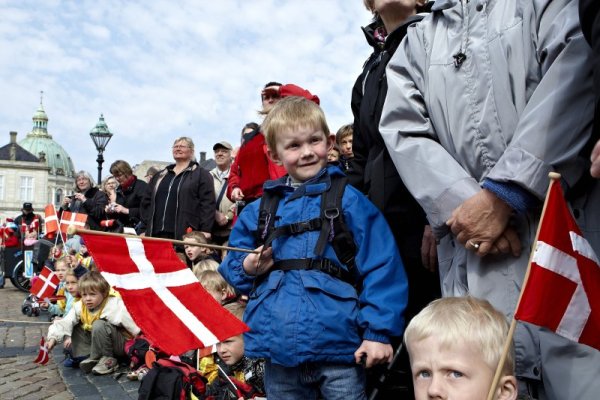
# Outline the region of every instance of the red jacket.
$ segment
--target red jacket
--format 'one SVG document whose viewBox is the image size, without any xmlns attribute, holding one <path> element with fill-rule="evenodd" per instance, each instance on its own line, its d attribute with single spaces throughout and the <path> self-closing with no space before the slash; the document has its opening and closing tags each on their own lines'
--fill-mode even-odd
<svg viewBox="0 0 600 400">
<path fill-rule="evenodd" d="M 284 167 L 276 164 L 267 156 L 267 147 L 264 136 L 261 132 L 242 145 L 232 164 L 228 181 L 227 193 L 227 197 L 231 199 L 231 193 L 234 188 L 238 187 L 242 190 L 245 199 L 252 200 L 261 197 L 263 192 L 262 187 L 265 181 L 270 180 L 277 179 L 283 176 L 287 173 Z"/>
</svg>

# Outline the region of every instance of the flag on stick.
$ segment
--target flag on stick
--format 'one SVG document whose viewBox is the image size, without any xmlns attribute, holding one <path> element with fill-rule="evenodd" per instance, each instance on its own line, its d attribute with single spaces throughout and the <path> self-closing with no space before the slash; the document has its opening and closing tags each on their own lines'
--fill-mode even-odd
<svg viewBox="0 0 600 400">
<path fill-rule="evenodd" d="M 45 342 L 45 339 L 42 337 L 40 342 L 38 354 L 36 358 L 33 362 L 42 365 L 46 365 L 49 360 L 49 354 L 47 346 Z"/>
<path fill-rule="evenodd" d="M 45 208 L 45 220 L 44 218 L 45 226 L 45 231 L 46 235 L 52 234 L 58 231 L 59 227 L 59 223 L 56 212 L 55 206 L 52 204 L 48 204 Z"/>
<path fill-rule="evenodd" d="M 537 245 L 531 261 L 528 279 L 524 285 L 519 305 L 514 319 L 545 327 L 571 340 L 588 345 L 600 350 L 600 264 L 597 256 L 577 225 L 566 204 L 561 186 L 557 181 L 552 181 L 545 212 L 540 223 Z"/>
<path fill-rule="evenodd" d="M 81 213 L 72 213 L 68 211 L 64 211 L 61 215 L 60 226 L 61 234 L 66 235 L 68 229 L 71 225 L 80 228 L 84 228 L 87 220 L 88 215 Z"/>
<path fill-rule="evenodd" d="M 30 290 L 30 293 L 35 296 L 39 299 L 49 298 L 53 295 L 60 281 L 57 275 L 48 267 L 44 266 L 41 272 L 33 284 Z"/>
<path fill-rule="evenodd" d="M 209 294 L 205 291 L 189 268 L 179 260 L 170 243 L 136 238 L 127 238 L 103 232 L 103 236 L 86 233 L 81 234 L 96 264 L 104 277 L 120 293 L 131 316 L 147 337 L 162 350 L 170 354 L 178 355 L 192 349 L 210 346 L 231 337 L 247 331 L 248 327 L 226 310 Z"/>
</svg>

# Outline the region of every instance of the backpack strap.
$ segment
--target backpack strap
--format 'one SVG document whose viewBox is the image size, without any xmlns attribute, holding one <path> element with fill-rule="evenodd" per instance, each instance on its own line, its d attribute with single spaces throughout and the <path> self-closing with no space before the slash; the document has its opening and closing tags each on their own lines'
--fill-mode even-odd
<svg viewBox="0 0 600 400">
<path fill-rule="evenodd" d="M 273 230 L 274 224 L 276 217 L 276 213 L 281 197 L 279 194 L 272 191 L 264 191 L 260 201 L 257 229 L 255 232 L 256 241 L 258 246 L 267 244 L 267 247 L 270 245 L 273 239 L 267 243 L 267 239 Z"/>
<path fill-rule="evenodd" d="M 331 186 L 329 190 L 323 194 L 321 205 L 321 214 L 323 222 L 321 232 L 315 250 L 317 256 L 322 257 L 327 243 L 331 243 L 337 257 L 342 264 L 346 265 L 351 276 L 354 276 L 356 272 L 355 259 L 357 248 L 351 232 L 346 224 L 343 216 L 342 199 L 348 180 L 347 176 L 341 177 L 333 177 L 331 180 Z"/>
</svg>

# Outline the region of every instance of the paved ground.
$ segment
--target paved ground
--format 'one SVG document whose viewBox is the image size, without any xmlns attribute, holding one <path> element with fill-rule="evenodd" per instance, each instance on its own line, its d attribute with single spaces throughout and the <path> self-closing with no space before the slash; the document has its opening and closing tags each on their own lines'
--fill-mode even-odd
<svg viewBox="0 0 600 400">
<path fill-rule="evenodd" d="M 45 315 L 38 317 L 27 317 L 21 313 L 21 306 L 26 294 L 18 290 L 8 281 L 3 289 L 0 289 L 0 399 L 6 400 L 13 399 L 35 400 L 40 399 L 61 400 L 80 399 L 84 400 L 101 399 L 137 399 L 138 382 L 131 382 L 126 379 L 124 368 L 113 375 L 103 376 L 85 375 L 80 369 L 65 368 L 62 364 L 63 359 L 62 346 L 57 346 L 52 353 L 52 360 L 45 366 L 39 366 L 32 362 L 37 355 L 40 338 L 45 335 L 49 324 Z"/>
</svg>

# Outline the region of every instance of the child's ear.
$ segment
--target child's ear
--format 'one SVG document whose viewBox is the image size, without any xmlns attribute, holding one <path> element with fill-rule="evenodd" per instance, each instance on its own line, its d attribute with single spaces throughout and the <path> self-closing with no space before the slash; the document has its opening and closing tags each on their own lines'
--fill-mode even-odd
<svg viewBox="0 0 600 400">
<path fill-rule="evenodd" d="M 267 149 L 267 154 L 271 159 L 273 162 L 279 165 L 282 165 L 282 163 L 279 157 L 278 156 L 276 151 L 273 151 L 269 146 Z"/>
<path fill-rule="evenodd" d="M 334 146 L 336 142 L 336 137 L 334 134 L 330 134 L 328 140 L 328 144 L 327 149 L 328 153 Z"/>
<path fill-rule="evenodd" d="M 497 387 L 497 395 L 496 400 L 516 400 L 518 395 L 517 384 L 516 378 L 511 375 L 509 376 L 503 376 L 500 380 Z"/>
</svg>

